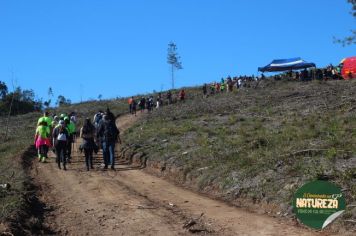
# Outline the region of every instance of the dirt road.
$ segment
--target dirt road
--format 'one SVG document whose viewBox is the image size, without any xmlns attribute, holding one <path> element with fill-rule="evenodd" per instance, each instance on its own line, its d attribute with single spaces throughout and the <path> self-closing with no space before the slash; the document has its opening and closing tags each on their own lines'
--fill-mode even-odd
<svg viewBox="0 0 356 236">
<path fill-rule="evenodd" d="M 35 182 L 41 187 L 39 198 L 48 206 L 48 212 L 45 216 L 45 224 L 60 235 L 189 235 L 194 233 L 212 235 L 316 235 L 316 233 L 303 228 L 294 226 L 267 216 L 249 213 L 245 211 L 208 198 L 176 186 L 162 179 L 147 174 L 139 167 L 129 166 L 119 160 L 116 171 L 103 171 L 101 166 L 102 160 L 99 154 L 95 159 L 95 170 L 86 172 L 83 154 L 74 151 L 73 160 L 66 172 L 58 169 L 52 157 L 47 164 L 36 163 L 32 171 Z M 121 133 L 133 124 L 137 118 L 127 115 L 120 118 L 118 123 Z"/>
</svg>

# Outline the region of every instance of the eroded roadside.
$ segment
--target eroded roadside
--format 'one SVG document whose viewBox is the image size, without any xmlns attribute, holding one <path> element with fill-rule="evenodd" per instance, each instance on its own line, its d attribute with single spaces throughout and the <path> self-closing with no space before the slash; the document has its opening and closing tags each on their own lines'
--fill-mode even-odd
<svg viewBox="0 0 356 236">
<path fill-rule="evenodd" d="M 32 177 L 33 164 L 32 159 L 36 155 L 36 151 L 34 147 L 30 146 L 21 156 L 17 158 L 19 163 L 24 170 L 27 177 L 23 184 L 24 186 L 24 192 L 18 193 L 16 194 L 22 194 L 23 202 L 20 209 L 17 209 L 14 214 L 12 214 L 2 226 L 2 228 L 0 231 L 0 235 L 50 235 L 55 234 L 54 230 L 45 224 L 45 220 L 46 216 L 51 210 L 41 199 L 42 190 L 43 186 L 39 185 Z"/>
</svg>

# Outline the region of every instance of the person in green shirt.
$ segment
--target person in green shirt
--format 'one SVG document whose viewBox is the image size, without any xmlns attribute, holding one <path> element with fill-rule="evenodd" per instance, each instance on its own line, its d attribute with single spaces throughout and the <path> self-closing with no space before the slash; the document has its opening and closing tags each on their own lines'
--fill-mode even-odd
<svg viewBox="0 0 356 236">
<path fill-rule="evenodd" d="M 67 148 L 67 155 L 68 163 L 70 163 L 72 148 L 72 144 L 74 141 L 74 136 L 76 132 L 76 128 L 74 123 L 70 121 L 70 120 L 67 116 L 66 118 L 65 116 L 64 121 L 68 130 L 69 136 L 69 138 Z"/>
<path fill-rule="evenodd" d="M 58 116 L 54 116 L 53 120 L 51 124 L 53 130 L 59 123 L 59 117 Z"/>
<path fill-rule="evenodd" d="M 38 157 L 39 161 L 44 162 L 46 161 L 47 156 L 50 145 L 51 147 L 50 139 L 50 135 L 48 127 L 46 122 L 45 121 L 41 121 L 36 129 L 35 137 L 34 142 L 36 147 L 38 151 Z"/>
<path fill-rule="evenodd" d="M 46 126 L 48 130 L 48 132 L 51 136 L 53 128 L 52 125 L 52 121 L 53 123 L 52 117 L 51 117 L 49 112 L 47 111 L 45 111 L 43 115 L 43 116 L 38 119 L 37 125 L 38 127 L 41 122 L 46 122 L 47 125 Z"/>
<path fill-rule="evenodd" d="M 53 120 L 48 111 L 45 111 L 42 117 L 39 118 L 38 121 L 37 125 L 39 125 L 41 121 L 45 121 L 47 124 L 47 126 L 50 126 L 52 124 L 52 120 Z"/>
</svg>

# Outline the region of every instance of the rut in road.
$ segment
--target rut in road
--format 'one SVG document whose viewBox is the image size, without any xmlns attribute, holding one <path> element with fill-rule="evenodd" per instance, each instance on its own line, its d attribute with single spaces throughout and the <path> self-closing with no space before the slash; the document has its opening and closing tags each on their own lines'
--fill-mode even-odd
<svg viewBox="0 0 356 236">
<path fill-rule="evenodd" d="M 160 178 L 147 174 L 139 167 L 131 166 L 119 160 L 116 171 L 103 171 L 100 165 L 102 161 L 100 154 L 95 158 L 95 170 L 86 172 L 83 154 L 77 152 L 77 145 L 81 141 L 77 140 L 74 147 L 73 159 L 66 172 L 57 168 L 54 158 L 50 158 L 47 164 L 35 163 L 32 174 L 36 183 L 41 189 L 39 198 L 47 204 L 49 210 L 45 217 L 45 224 L 60 235 L 189 235 L 195 233 L 211 235 L 317 235 L 317 233 L 298 226 L 291 225 L 277 219 L 262 215 L 251 213 L 228 205 L 219 201 L 213 200 L 177 186 Z M 136 116 L 124 115 L 118 119 L 118 125 L 121 133 L 132 125 L 141 115 Z"/>
</svg>

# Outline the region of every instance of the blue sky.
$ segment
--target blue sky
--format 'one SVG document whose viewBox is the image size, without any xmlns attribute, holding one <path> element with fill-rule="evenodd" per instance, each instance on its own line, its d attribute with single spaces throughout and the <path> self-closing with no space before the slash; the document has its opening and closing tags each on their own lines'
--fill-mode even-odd
<svg viewBox="0 0 356 236">
<path fill-rule="evenodd" d="M 33 89 L 39 98 L 47 99 L 48 88 L 52 87 L 56 97 L 60 94 L 76 102 L 90 98 L 97 98 L 100 93 L 105 98 L 131 95 L 170 88 L 170 68 L 166 61 L 168 43 L 173 40 L 177 45 L 184 69 L 176 72 L 176 87 L 198 85 L 232 75 L 257 74 L 257 67 L 266 65 L 273 59 L 299 56 L 320 66 L 324 66 L 330 63 L 336 64 L 344 57 L 356 55 L 356 46 L 343 47 L 333 43 L 333 36 L 341 38 L 350 34 L 350 30 L 355 28 L 355 20 L 349 13 L 352 7 L 343 0 L 269 0 L 113 0 L 63 0 L 59 1 L 37 0 L 0 0 L 0 80 L 11 86 L 12 71 L 14 72 L 15 84 L 25 89 Z"/>
</svg>

